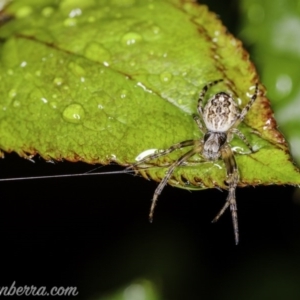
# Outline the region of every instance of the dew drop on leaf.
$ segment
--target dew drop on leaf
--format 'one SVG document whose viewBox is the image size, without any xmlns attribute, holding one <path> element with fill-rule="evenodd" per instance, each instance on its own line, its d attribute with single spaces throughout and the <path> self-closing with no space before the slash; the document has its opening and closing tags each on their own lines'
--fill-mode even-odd
<svg viewBox="0 0 300 300">
<path fill-rule="evenodd" d="M 71 104 L 65 108 L 63 112 L 63 119 L 68 122 L 70 123 L 74 123 L 76 124 L 81 123 L 85 116 L 85 112 L 83 108 L 80 104 Z"/>
<path fill-rule="evenodd" d="M 128 93 L 128 91 L 124 89 L 120 90 L 119 94 L 120 98 L 124 99 L 125 98 L 127 97 Z"/>
<path fill-rule="evenodd" d="M 63 83 L 63 79 L 61 78 L 55 78 L 53 81 L 53 83 L 57 86 L 61 86 Z"/>
<path fill-rule="evenodd" d="M 17 91 L 15 89 L 11 89 L 8 94 L 9 98 L 13 99 L 17 94 Z"/>
<path fill-rule="evenodd" d="M 164 83 L 169 83 L 172 79 L 172 74 L 168 72 L 164 72 L 160 74 L 160 80 Z"/>
<path fill-rule="evenodd" d="M 85 72 L 84 67 L 83 69 L 80 65 L 73 62 L 72 62 L 68 64 L 68 68 L 73 72 L 73 74 L 80 77 L 85 76 Z"/>
<path fill-rule="evenodd" d="M 121 42 L 123 45 L 127 45 L 128 46 L 133 45 L 142 40 L 142 36 L 140 34 L 133 32 L 129 32 L 127 33 L 122 37 Z"/>
<path fill-rule="evenodd" d="M 89 59 L 95 61 L 105 63 L 103 62 L 109 63 L 111 60 L 111 53 L 105 48 L 100 44 L 95 42 L 92 42 L 88 44 L 85 50 L 85 56 Z"/>
<path fill-rule="evenodd" d="M 19 107 L 20 107 L 20 101 L 17 101 L 17 100 L 13 102 L 13 107 L 16 107 L 14 108 Z"/>
<path fill-rule="evenodd" d="M 49 103 L 52 108 L 55 109 L 57 108 L 57 102 L 53 102 L 55 101 Z"/>
</svg>

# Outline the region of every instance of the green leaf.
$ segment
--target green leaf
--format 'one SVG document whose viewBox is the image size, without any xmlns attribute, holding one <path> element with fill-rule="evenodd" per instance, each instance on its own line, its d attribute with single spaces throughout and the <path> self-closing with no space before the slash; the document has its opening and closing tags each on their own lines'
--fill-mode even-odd
<svg viewBox="0 0 300 300">
<path fill-rule="evenodd" d="M 78 161 L 106 164 L 113 161 L 123 165 L 131 165 L 139 154 L 149 149 L 164 149 L 184 140 L 203 138 L 191 115 L 196 112 L 198 95 L 204 85 L 213 80 L 221 78 L 226 80 L 210 90 L 210 95 L 222 90 L 232 93 L 243 108 L 249 100 L 250 87 L 258 81 L 255 70 L 240 42 L 228 33 L 216 16 L 205 7 L 192 2 L 176 0 L 162 1 L 123 0 L 105 1 L 43 1 L 23 0 L 14 2 L 7 7 L 2 18 L 12 18 L 0 27 L 1 55 L 0 148 L 7 152 L 14 151 L 24 156 L 38 153 L 46 159 Z M 237 153 L 237 161 L 241 175 L 240 185 L 273 184 L 300 184 L 299 172 L 291 162 L 287 146 L 283 137 L 277 130 L 269 102 L 264 96 L 265 90 L 260 84 L 260 95 L 240 128 L 257 151 L 253 155 L 241 141 L 234 139 L 231 143 Z M 178 168 L 170 183 L 183 188 L 196 189 L 219 186 L 224 187 L 224 169 L 223 162 L 212 163 L 195 156 L 188 166 Z M 159 167 L 140 171 L 144 176 L 159 180 L 165 175 L 165 166 L 178 157 L 182 149 L 173 154 L 152 163 Z"/>
<path fill-rule="evenodd" d="M 299 98 L 300 89 L 299 85 L 300 43 L 300 9 L 299 2 L 295 0 L 288 0 L 284 2 L 277 0 L 273 1 L 243 0 L 241 3 L 241 8 L 245 17 L 242 21 L 241 32 L 240 34 L 247 43 L 252 45 L 251 49 L 262 75 L 262 79 L 268 89 L 268 94 L 272 100 L 276 116 L 281 130 L 285 135 L 290 143 L 292 152 L 295 159 L 300 165 L 300 124 L 299 111 L 300 103 Z"/>
</svg>

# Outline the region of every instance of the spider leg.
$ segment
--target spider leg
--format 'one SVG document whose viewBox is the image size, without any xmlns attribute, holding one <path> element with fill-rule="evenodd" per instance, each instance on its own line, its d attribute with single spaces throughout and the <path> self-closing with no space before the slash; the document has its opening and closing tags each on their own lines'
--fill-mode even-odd
<svg viewBox="0 0 300 300">
<path fill-rule="evenodd" d="M 165 176 L 159 184 L 154 193 L 150 210 L 149 217 L 149 221 L 152 222 L 154 213 L 154 210 L 159 196 L 172 175 L 176 167 L 180 166 L 182 164 L 191 157 L 197 153 L 200 153 L 202 149 L 202 143 L 197 142 L 195 143 L 195 147 L 183 155 L 170 166 Z"/>
<path fill-rule="evenodd" d="M 214 81 L 213 81 L 204 86 L 199 96 L 198 100 L 198 104 L 197 108 L 198 112 L 200 115 L 201 117 L 203 114 L 203 100 L 206 93 L 208 89 L 214 85 L 215 85 L 220 82 L 224 80 L 223 79 L 219 79 Z"/>
<path fill-rule="evenodd" d="M 242 140 L 252 153 L 255 152 L 252 146 L 249 142 L 246 137 L 241 131 L 236 128 L 232 128 L 231 131 L 231 132 L 235 134 Z"/>
<path fill-rule="evenodd" d="M 228 195 L 226 201 L 226 202 L 220 211 L 213 220 L 212 222 L 216 222 L 218 220 L 228 207 L 230 207 L 232 217 L 233 225 L 235 240 L 236 246 L 239 242 L 239 235 L 238 224 L 237 209 L 235 193 L 236 188 L 239 180 L 239 176 L 236 162 L 231 148 L 227 144 L 222 150 L 222 158 L 225 164 L 227 173 L 227 178 L 226 180 L 229 185 Z"/>
<path fill-rule="evenodd" d="M 193 118 L 196 123 L 197 124 L 200 131 L 201 132 L 204 134 L 206 133 L 206 129 L 204 128 L 199 116 L 195 114 L 193 114 Z"/>
<path fill-rule="evenodd" d="M 258 83 L 256 83 L 255 87 L 255 91 L 254 93 L 247 104 L 242 110 L 237 119 L 234 125 L 234 127 L 237 127 L 244 119 L 246 115 L 250 109 L 256 99 L 258 95 L 259 90 L 258 89 Z"/>
<path fill-rule="evenodd" d="M 195 140 L 188 140 L 181 142 L 173 145 L 169 148 L 162 151 L 158 151 L 158 152 L 147 156 L 141 160 L 133 164 L 125 169 L 126 170 L 134 168 L 139 165 L 143 163 L 148 162 L 152 160 L 168 154 L 172 152 L 181 148 L 182 148 L 194 145 L 195 144 Z"/>
</svg>

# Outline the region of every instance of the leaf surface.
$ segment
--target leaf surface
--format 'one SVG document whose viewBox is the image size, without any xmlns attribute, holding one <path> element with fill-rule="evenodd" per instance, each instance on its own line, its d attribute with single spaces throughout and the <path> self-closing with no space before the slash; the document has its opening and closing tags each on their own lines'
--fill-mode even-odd
<svg viewBox="0 0 300 300">
<path fill-rule="evenodd" d="M 219 20 L 205 7 L 192 2 L 175 0 L 163 1 L 122 0 L 106 1 L 41 1 L 27 0 L 14 2 L 7 7 L 3 14 L 6 21 L 1 27 L 1 55 L 0 148 L 7 152 L 14 151 L 24 156 L 38 153 L 46 159 L 80 161 L 105 164 L 116 162 L 122 165 L 131 165 L 139 154 L 149 149 L 165 149 L 176 143 L 190 139 L 202 139 L 201 134 L 192 117 L 197 110 L 197 102 L 200 91 L 208 82 L 221 78 L 226 80 L 210 90 L 208 96 L 221 91 L 232 93 L 241 108 L 245 106 L 253 92 L 250 88 L 259 80 L 256 72 L 240 42 L 228 33 Z M 291 161 L 284 138 L 277 130 L 269 102 L 264 96 L 264 87 L 260 85 L 260 95 L 246 117 L 240 128 L 258 152 L 252 154 L 240 140 L 234 139 L 231 144 L 235 152 L 241 175 L 240 185 L 273 184 L 300 184 L 299 172 Z M 225 172 L 223 162 L 204 162 L 200 156 L 195 156 L 187 165 L 177 169 L 170 183 L 183 188 L 196 189 L 219 186 L 224 187 Z M 186 150 L 180 150 L 175 153 L 152 163 L 158 167 L 140 171 L 144 176 L 159 180 L 164 176 L 167 165 Z"/>
</svg>

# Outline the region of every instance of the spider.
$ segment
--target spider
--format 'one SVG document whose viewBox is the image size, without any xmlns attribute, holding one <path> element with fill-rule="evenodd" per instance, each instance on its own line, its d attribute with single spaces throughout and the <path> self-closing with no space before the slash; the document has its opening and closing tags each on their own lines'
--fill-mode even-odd
<svg viewBox="0 0 300 300">
<path fill-rule="evenodd" d="M 150 210 L 149 217 L 150 222 L 152 222 L 155 207 L 159 196 L 176 168 L 184 163 L 190 158 L 196 154 L 200 155 L 207 161 L 215 161 L 222 157 L 226 168 L 226 183 L 228 186 L 228 195 L 225 203 L 212 222 L 216 222 L 222 215 L 228 207 L 230 207 L 232 218 L 235 241 L 236 246 L 239 242 L 239 236 L 237 210 L 235 191 L 239 180 L 239 174 L 238 169 L 234 155 L 229 143 L 235 135 L 240 138 L 251 151 L 255 152 L 245 136 L 237 127 L 244 119 L 258 95 L 258 84 L 255 85 L 255 92 L 251 97 L 247 105 L 240 111 L 232 96 L 224 92 L 220 92 L 216 94 L 208 100 L 206 105 L 203 107 L 203 100 L 209 88 L 223 81 L 223 79 L 219 79 L 206 84 L 203 88 L 199 96 L 197 108 L 198 114 L 194 114 L 193 117 L 200 131 L 203 135 L 203 139 L 191 140 L 187 140 L 173 145 L 167 149 L 155 153 L 147 156 L 134 164 L 129 168 L 134 168 L 141 164 L 168 154 L 176 150 L 193 145 L 193 148 L 187 152 L 169 166 L 165 176 L 159 184 L 154 193 Z"/>
</svg>

